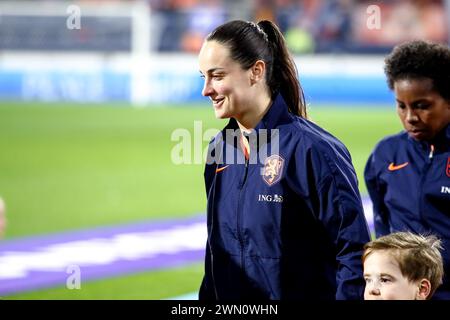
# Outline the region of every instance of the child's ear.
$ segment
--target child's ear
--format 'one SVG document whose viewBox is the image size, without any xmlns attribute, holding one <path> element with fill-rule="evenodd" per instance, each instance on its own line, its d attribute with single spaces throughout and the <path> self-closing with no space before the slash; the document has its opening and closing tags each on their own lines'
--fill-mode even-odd
<svg viewBox="0 0 450 320">
<path fill-rule="evenodd" d="M 430 281 L 426 279 L 423 279 L 418 283 L 419 289 L 416 296 L 416 300 L 426 300 L 428 297 L 431 291 L 431 285 Z"/>
</svg>

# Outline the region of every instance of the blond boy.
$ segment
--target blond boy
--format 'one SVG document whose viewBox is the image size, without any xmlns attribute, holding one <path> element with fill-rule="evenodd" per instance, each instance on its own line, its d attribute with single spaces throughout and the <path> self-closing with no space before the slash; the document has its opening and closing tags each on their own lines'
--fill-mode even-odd
<svg viewBox="0 0 450 320">
<path fill-rule="evenodd" d="M 443 275 L 443 263 L 440 250 L 442 250 L 441 243 L 435 236 L 428 236 L 418 235 L 408 232 L 397 232 L 379 238 L 366 244 L 362 258 L 364 270 L 364 277 L 366 284 L 364 295 L 364 300 L 423 300 L 430 299 L 438 286 L 442 283 Z"/>
</svg>

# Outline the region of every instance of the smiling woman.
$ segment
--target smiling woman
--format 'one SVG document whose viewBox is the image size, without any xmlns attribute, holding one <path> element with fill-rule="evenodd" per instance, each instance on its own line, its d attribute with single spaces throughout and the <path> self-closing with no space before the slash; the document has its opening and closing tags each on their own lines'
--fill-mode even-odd
<svg viewBox="0 0 450 320">
<path fill-rule="evenodd" d="M 278 92 L 286 98 L 288 109 L 291 113 L 306 118 L 306 107 L 303 92 L 297 77 L 297 70 L 294 62 L 286 48 L 283 36 L 275 26 L 269 21 L 262 21 L 257 24 L 240 21 L 235 21 L 226 28 L 217 29 L 209 35 L 199 54 L 200 72 L 205 80 L 202 95 L 207 96 L 212 100 L 217 118 L 236 118 L 241 129 L 253 128 L 269 108 L 272 100 Z M 230 41 L 231 36 L 235 39 Z M 231 34 L 238 31 L 236 35 Z"/>
<path fill-rule="evenodd" d="M 206 248 L 205 273 L 199 295 L 200 300 L 255 299 L 318 299 L 322 300 L 345 299 L 361 299 L 363 291 L 361 257 L 363 245 L 370 240 L 358 190 L 356 177 L 349 153 L 345 146 L 329 133 L 306 119 L 305 104 L 295 65 L 286 47 L 285 41 L 277 26 L 269 21 L 262 21 L 257 24 L 243 21 L 231 21 L 217 28 L 206 38 L 199 55 L 200 72 L 204 78 L 203 95 L 210 98 L 217 118 L 230 118 L 228 125 L 210 142 L 205 172 L 205 182 L 208 201 L 207 208 L 208 238 Z"/>
<path fill-rule="evenodd" d="M 409 230 L 415 233 L 433 233 L 443 240 L 445 273 L 450 275 L 450 229 L 449 198 L 445 188 L 449 183 L 450 169 L 450 50 L 447 46 L 418 41 L 413 41 L 396 47 L 385 61 L 385 71 L 390 89 L 394 90 L 397 103 L 397 112 L 405 130 L 398 134 L 384 138 L 375 148 L 368 161 L 365 170 L 366 184 L 374 206 L 375 230 L 378 237 L 392 232 Z M 434 297 L 438 299 L 450 299 L 450 277 L 447 277 L 443 284 L 437 291 Z"/>
</svg>

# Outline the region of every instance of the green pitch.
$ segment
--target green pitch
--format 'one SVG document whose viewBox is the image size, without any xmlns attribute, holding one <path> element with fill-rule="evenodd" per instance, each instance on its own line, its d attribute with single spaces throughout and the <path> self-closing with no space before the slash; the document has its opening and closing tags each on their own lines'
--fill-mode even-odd
<svg viewBox="0 0 450 320">
<path fill-rule="evenodd" d="M 135 108 L 119 105 L 93 105 L 0 103 L 0 195 L 6 199 L 8 211 L 8 226 L 6 237 L 10 238 L 149 219 L 156 219 L 186 216 L 205 211 L 205 201 L 202 165 L 175 165 L 171 160 L 171 152 L 177 142 L 170 139 L 175 129 L 186 129 L 194 136 L 194 121 L 201 121 L 203 132 L 209 128 L 223 128 L 225 121 L 215 119 L 211 108 L 203 106 L 161 106 L 149 108 Z M 386 135 L 398 132 L 401 128 L 393 107 L 382 106 L 376 107 L 363 106 L 348 108 L 333 106 L 309 107 L 310 118 L 342 140 L 350 150 L 359 179 L 361 193 L 366 193 L 362 175 L 366 159 L 377 141 Z M 82 290 L 75 294 L 66 289 L 52 289 L 14 296 L 18 298 L 79 298 L 83 299 L 100 298 L 136 298 L 159 299 L 197 290 L 201 276 L 201 264 L 186 268 L 168 270 L 84 283 Z M 144 282 L 146 290 L 140 291 Z"/>
</svg>

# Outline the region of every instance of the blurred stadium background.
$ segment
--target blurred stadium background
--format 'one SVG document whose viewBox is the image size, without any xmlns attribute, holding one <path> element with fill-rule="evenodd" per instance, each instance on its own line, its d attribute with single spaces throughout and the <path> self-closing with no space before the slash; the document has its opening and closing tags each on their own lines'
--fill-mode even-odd
<svg viewBox="0 0 450 320">
<path fill-rule="evenodd" d="M 361 194 L 367 198 L 362 174 L 365 160 L 380 137 L 400 131 L 401 126 L 396 116 L 392 95 L 386 87 L 383 72 L 383 58 L 397 43 L 416 38 L 449 43 L 450 1 L 259 0 L 243 1 L 234 0 L 64 1 L 37 1 L 0 1 L 0 195 L 6 202 L 8 223 L 4 239 L 0 240 L 0 298 L 5 299 L 170 299 L 195 293 L 201 281 L 205 233 L 204 214 L 206 200 L 203 183 L 203 166 L 195 160 L 195 151 L 205 147 L 208 139 L 202 135 L 210 128 L 223 128 L 224 122 L 215 119 L 207 100 L 201 97 L 202 80 L 199 76 L 196 55 L 205 35 L 218 25 L 230 19 L 273 20 L 280 26 L 296 59 L 311 118 L 343 141 L 350 150 L 359 179 Z M 183 129 L 192 136 L 191 155 L 194 164 L 178 164 L 173 161 L 176 129 Z"/>
</svg>

